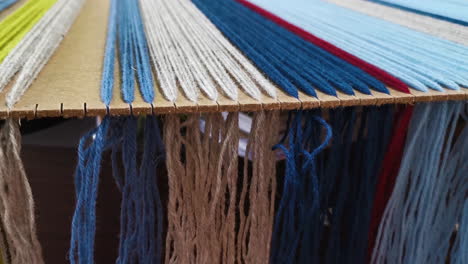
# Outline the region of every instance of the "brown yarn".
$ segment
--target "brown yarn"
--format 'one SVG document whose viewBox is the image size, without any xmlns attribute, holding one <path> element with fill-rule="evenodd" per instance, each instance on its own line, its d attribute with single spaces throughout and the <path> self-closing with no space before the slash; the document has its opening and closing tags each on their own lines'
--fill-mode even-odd
<svg viewBox="0 0 468 264">
<path fill-rule="evenodd" d="M 251 132 L 248 141 L 246 155 L 244 159 L 244 178 L 240 201 L 240 227 L 238 237 L 241 246 L 237 257 L 239 263 L 269 263 L 270 248 L 274 218 L 274 212 L 276 188 L 276 171 L 275 156 L 272 150 L 272 146 L 277 143 L 278 127 L 279 115 L 277 111 L 269 112 L 258 112 L 254 114 Z M 252 160 L 251 169 L 249 169 L 248 157 Z"/>
<path fill-rule="evenodd" d="M 21 136 L 19 131 L 18 122 L 8 118 L 0 132 L 0 215 L 4 232 L 6 237 L 6 242 L 11 264 L 22 264 L 27 263 L 36 264 L 40 264 L 44 263 L 39 242 L 36 235 L 34 208 L 34 203 L 30 186 L 27 179 L 20 156 L 21 146 Z"/>
<path fill-rule="evenodd" d="M 243 178 L 239 180 L 238 159 L 239 129 L 238 124 L 238 113 L 229 113 L 225 120 L 220 113 L 206 115 L 204 133 L 200 129 L 200 115 L 190 115 L 183 124 L 175 114 L 166 117 L 164 129 L 164 139 L 167 151 L 167 164 L 169 183 L 168 228 L 166 243 L 166 263 L 268 263 L 273 220 L 274 198 L 276 186 L 275 177 L 275 158 L 271 150 L 274 140 L 270 133 L 275 129 L 278 117 L 277 113 L 256 113 L 254 118 L 252 132 L 249 137 L 248 152 L 253 161 L 250 170 L 246 158 Z"/>
</svg>

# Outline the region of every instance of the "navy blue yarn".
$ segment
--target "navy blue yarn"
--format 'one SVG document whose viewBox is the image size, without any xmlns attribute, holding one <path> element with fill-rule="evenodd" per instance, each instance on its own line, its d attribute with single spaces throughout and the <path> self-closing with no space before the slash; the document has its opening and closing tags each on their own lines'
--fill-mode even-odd
<svg viewBox="0 0 468 264">
<path fill-rule="evenodd" d="M 155 117 L 147 117 L 146 122 L 144 136 L 144 150 L 140 167 L 138 171 L 136 162 L 137 152 L 136 130 L 137 124 L 135 118 L 127 118 L 123 126 L 122 153 L 122 159 L 125 171 L 124 176 L 114 173 L 117 185 L 122 193 L 121 220 L 121 230 L 118 263 L 160 263 L 162 257 L 163 211 L 157 182 L 156 167 L 159 162 L 162 161 L 164 154 L 162 147 L 162 142 L 158 125 Z M 112 154 L 113 166 L 113 171 L 118 173 L 119 165 L 117 155 L 118 149 L 114 149 Z"/>
<path fill-rule="evenodd" d="M 122 193 L 122 199 L 120 223 L 121 226 L 120 233 L 119 256 L 116 263 L 161 263 L 163 239 L 163 212 L 156 175 L 156 170 L 157 164 L 163 160 L 163 156 L 162 142 L 158 125 L 155 117 L 147 117 L 146 122 L 144 136 L 144 150 L 139 171 L 137 168 L 137 135 L 136 131 L 137 125 L 135 118 L 127 118 L 123 127 L 122 152 L 122 158 L 125 174 L 122 176 L 115 174 L 117 184 Z M 118 170 L 118 167 L 114 167 L 118 162 L 113 160 L 113 170 Z M 118 156 L 113 155 L 113 159 Z"/>
<path fill-rule="evenodd" d="M 305 171 L 300 169 L 308 156 L 300 151 L 313 149 L 321 143 L 323 130 L 321 126 L 317 126 L 315 116 L 320 115 L 320 110 L 304 111 L 289 118 L 290 126 L 287 137 L 289 141 L 289 151 L 283 146 L 277 146 L 286 152 L 286 172 L 283 192 L 275 222 L 272 248 L 271 263 L 362 263 L 366 262 L 368 232 L 375 189 L 381 163 L 391 136 L 393 124 L 394 106 L 384 106 L 382 107 L 346 108 L 329 110 L 329 122 L 333 130 L 333 138 L 329 149 L 320 155 L 315 155 L 313 167 Z M 311 173 L 316 177 L 302 177 L 303 173 Z"/>
<path fill-rule="evenodd" d="M 18 1 L 19 0 L 3 0 L 5 1 L 1 1 L 0 4 L 0 12 L 4 10 L 12 5 Z"/>
<path fill-rule="evenodd" d="M 382 107 L 367 107 L 360 110 L 353 108 L 334 109 L 330 111 L 330 123 L 334 130 L 333 141 L 329 150 L 317 160 L 317 168 L 320 185 L 320 214 L 309 225 L 314 235 L 307 244 L 311 248 L 300 256 L 298 263 L 364 263 L 366 259 L 368 241 L 367 241 L 370 217 L 377 178 L 382 160 L 390 138 L 393 124 L 393 106 L 384 106 Z"/>
<path fill-rule="evenodd" d="M 118 40 L 118 55 L 120 61 L 121 83 L 121 89 L 123 100 L 127 103 L 131 103 L 134 101 L 135 79 L 135 70 L 141 95 L 144 101 L 150 103 L 154 101 L 154 91 L 152 71 L 149 56 L 148 48 L 140 11 L 138 2 L 134 0 L 112 0 L 111 4 L 106 44 L 106 49 L 103 69 L 101 89 L 101 100 L 108 106 L 112 99 L 114 82 L 115 46 Z"/>
<path fill-rule="evenodd" d="M 334 56 L 259 15 L 238 3 L 232 1 L 192 0 L 217 27 L 261 69 L 268 75 L 270 79 L 291 95 L 296 96 L 298 88 L 310 95 L 315 95 L 314 87 L 326 93 L 335 95 L 335 88 L 349 94 L 353 94 L 351 87 L 369 95 L 371 88 L 388 93 L 388 89 L 382 83 L 358 68 Z M 289 81 L 285 84 L 281 82 L 285 77 Z"/>
<path fill-rule="evenodd" d="M 362 121 L 358 138 L 354 145 L 354 154 L 356 158 L 351 164 L 351 178 L 356 180 L 352 181 L 350 193 L 347 199 L 355 201 L 346 207 L 348 220 L 342 225 L 342 230 L 347 230 L 347 239 L 342 241 L 342 250 L 341 263 L 365 263 L 368 251 L 368 233 L 370 224 L 373 201 L 380 168 L 390 139 L 393 126 L 394 107 L 389 105 L 380 107 L 369 107 L 363 109 Z"/>
<path fill-rule="evenodd" d="M 303 116 L 303 111 L 298 111 L 291 123 L 288 133 L 288 147 L 282 144 L 279 144 L 275 146 L 283 151 L 286 157 L 286 166 L 283 193 L 275 219 L 272 244 L 271 257 L 270 261 L 273 263 L 296 263 L 297 258 L 308 249 L 304 242 L 313 234 L 307 233 L 307 227 L 313 219 L 317 217 L 320 202 L 317 173 L 315 164 L 317 155 L 326 147 L 331 139 L 332 132 L 330 126 L 320 117 L 314 116 L 313 120 L 325 128 L 327 132 L 325 139 L 320 145 L 311 150 L 305 149 L 303 145 L 303 130 L 302 126 Z"/>
<path fill-rule="evenodd" d="M 377 0 L 368 0 L 368 1 L 377 3 L 383 5 L 387 6 L 414 13 L 421 15 L 428 16 L 437 19 L 442 20 L 453 23 L 465 26 L 468 26 L 468 22 L 441 15 L 436 14 L 416 9 L 407 7 L 400 5 L 383 1 Z"/>
<path fill-rule="evenodd" d="M 102 154 L 105 148 L 106 137 L 110 122 L 109 118 L 105 118 L 99 127 L 86 134 L 80 141 L 78 148 L 78 163 L 75 174 L 76 208 L 73 216 L 72 223 L 71 242 L 69 254 L 70 263 L 89 264 L 94 262 L 94 243 L 96 218 L 95 211 L 95 207 L 96 203 Z M 88 143 L 94 135 L 94 140 L 87 146 Z"/>
</svg>

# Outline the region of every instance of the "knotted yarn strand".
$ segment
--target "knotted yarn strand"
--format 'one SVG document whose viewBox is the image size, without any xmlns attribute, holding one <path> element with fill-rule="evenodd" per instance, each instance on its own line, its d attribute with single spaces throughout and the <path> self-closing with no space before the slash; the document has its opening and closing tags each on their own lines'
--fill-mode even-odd
<svg viewBox="0 0 468 264">
<path fill-rule="evenodd" d="M 18 122 L 12 119 L 7 119 L 0 132 L 0 215 L 2 223 L 2 230 L 6 238 L 6 247 L 1 250 L 8 250 L 8 253 L 4 252 L 10 258 L 7 263 L 17 264 L 24 263 L 44 264 L 40 245 L 36 233 L 34 208 L 34 204 L 32 192 L 26 176 L 20 156 L 21 146 L 21 136 L 19 131 Z"/>
<path fill-rule="evenodd" d="M 310 246 L 303 242 L 308 240 L 314 234 L 310 232 L 314 228 L 307 228 L 318 215 L 320 200 L 319 201 L 320 194 L 316 163 L 317 155 L 327 146 L 330 141 L 332 136 L 332 132 L 331 128 L 324 120 L 317 116 L 310 117 L 317 123 L 325 128 L 326 132 L 323 142 L 309 150 L 303 144 L 304 133 L 302 128 L 303 112 L 297 111 L 288 132 L 288 146 L 280 144 L 276 145 L 277 148 L 282 150 L 286 157 L 286 168 L 281 200 L 276 214 L 273 235 L 273 239 L 270 262 L 275 263 L 290 263 L 294 262 L 302 256 L 309 254 Z M 320 137 L 322 133 L 316 133 L 314 137 Z"/>
</svg>

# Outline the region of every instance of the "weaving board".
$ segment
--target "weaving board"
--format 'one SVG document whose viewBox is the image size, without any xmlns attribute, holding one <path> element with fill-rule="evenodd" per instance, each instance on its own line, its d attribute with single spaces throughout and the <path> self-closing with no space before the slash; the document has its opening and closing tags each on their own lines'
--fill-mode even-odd
<svg viewBox="0 0 468 264">
<path fill-rule="evenodd" d="M 412 89 L 409 95 L 390 88 L 391 94 L 386 94 L 372 91 L 372 95 L 366 95 L 356 91 L 356 95 L 352 96 L 338 92 L 338 97 L 327 95 L 317 90 L 318 98 L 312 97 L 301 93 L 298 99 L 287 95 L 278 88 L 278 99 L 263 96 L 261 101 L 254 100 L 240 90 L 238 101 L 233 101 L 222 96 L 215 102 L 202 96 L 196 104 L 184 98 L 182 91 L 178 100 L 173 103 L 164 99 L 157 83 L 155 83 L 156 95 L 154 102 L 150 104 L 143 101 L 140 94 L 136 92 L 134 101 L 131 105 L 124 102 L 120 95 L 119 78 L 116 78 L 113 100 L 108 109 L 100 99 L 100 87 L 109 8 L 109 0 L 87 0 L 80 14 L 58 49 L 30 88 L 13 108 L 8 110 L 5 104 L 5 96 L 10 86 L 0 93 L 0 118 L 14 117 L 19 118 L 66 117 L 102 116 L 108 114 L 113 115 L 182 113 L 228 111 L 251 111 L 281 109 L 288 110 L 292 109 L 325 108 L 356 105 L 407 104 L 425 101 L 468 100 L 468 88 L 463 88 L 459 91 L 447 90 L 443 92 L 432 91 L 424 93 Z M 118 66 L 115 73 L 118 74 Z"/>
</svg>

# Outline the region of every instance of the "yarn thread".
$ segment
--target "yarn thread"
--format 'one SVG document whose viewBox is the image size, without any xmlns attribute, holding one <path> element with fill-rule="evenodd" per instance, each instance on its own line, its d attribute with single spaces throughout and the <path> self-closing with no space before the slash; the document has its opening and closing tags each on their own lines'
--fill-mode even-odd
<svg viewBox="0 0 468 264">
<path fill-rule="evenodd" d="M 40 244 L 37 237 L 36 232 L 33 195 L 20 157 L 21 147 L 21 137 L 17 120 L 7 119 L 0 132 L 0 215 L 2 226 L 2 232 L 5 237 L 5 247 L 1 249 L 3 256 L 8 256 L 8 263 L 14 264 L 31 263 L 44 263 Z"/>
<path fill-rule="evenodd" d="M 420 91 L 426 91 L 430 89 L 442 91 L 446 88 L 459 91 L 460 86 L 467 86 L 468 82 L 466 78 L 468 69 L 464 62 L 467 58 L 468 48 L 464 46 L 444 40 L 375 18 L 368 16 L 322 1 L 309 1 L 297 0 L 286 3 L 279 1 L 251 0 L 250 2 L 265 9 L 270 12 L 295 25 L 382 69 L 403 81 L 409 86 Z M 329 17 L 335 17 L 331 21 Z"/>
</svg>

